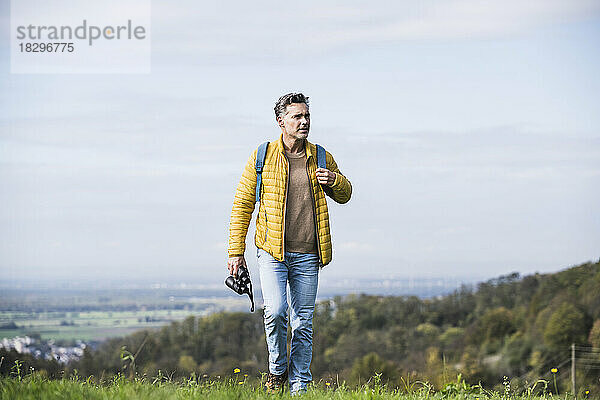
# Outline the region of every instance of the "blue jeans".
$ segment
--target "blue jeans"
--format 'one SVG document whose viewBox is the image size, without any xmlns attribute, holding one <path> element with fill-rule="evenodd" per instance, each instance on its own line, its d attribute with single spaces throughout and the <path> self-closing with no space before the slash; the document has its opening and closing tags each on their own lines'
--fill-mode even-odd
<svg viewBox="0 0 600 400">
<path fill-rule="evenodd" d="M 289 367 L 289 376 L 290 392 L 294 393 L 306 389 L 307 384 L 312 381 L 310 366 L 312 358 L 313 316 L 317 291 L 319 271 L 319 255 L 285 252 L 283 263 L 277 260 L 264 250 L 258 249 L 257 254 L 264 305 L 264 318 L 266 338 L 269 355 L 269 371 L 274 374 L 281 375 L 288 369 L 287 356 L 287 334 L 288 314 L 287 287 L 289 283 L 289 290 L 291 310 L 290 323 L 292 331 Z"/>
</svg>

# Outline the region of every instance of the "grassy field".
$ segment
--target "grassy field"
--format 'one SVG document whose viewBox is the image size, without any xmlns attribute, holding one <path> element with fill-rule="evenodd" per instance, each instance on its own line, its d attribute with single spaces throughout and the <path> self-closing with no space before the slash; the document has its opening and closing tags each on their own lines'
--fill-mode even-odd
<svg viewBox="0 0 600 400">
<path fill-rule="evenodd" d="M 84 380 L 76 375 L 58 380 L 49 380 L 33 370 L 28 375 L 14 374 L 10 377 L 0 377 L 0 399 L 85 399 L 162 400 L 175 399 L 179 400 L 192 399 L 265 399 L 291 397 L 287 389 L 276 395 L 267 394 L 261 389 L 264 377 L 253 380 L 244 375 L 239 374 L 222 379 L 218 377 L 213 378 L 192 376 L 185 380 L 173 381 L 162 375 L 152 378 L 141 377 L 131 381 L 121 374 L 107 381 L 96 382 L 92 379 Z M 574 400 L 573 396 L 568 393 L 553 396 L 546 385 L 534 384 L 527 390 L 518 394 L 511 391 L 509 384 L 502 393 L 483 389 L 477 385 L 473 386 L 461 382 L 459 377 L 457 382 L 448 384 L 442 391 L 434 391 L 429 384 L 421 382 L 408 383 L 402 388 L 388 388 L 375 376 L 366 383 L 358 387 L 349 387 L 344 383 L 329 381 L 321 381 L 312 383 L 302 397 L 309 400 L 316 399 L 363 400 L 371 399 L 434 400 L 485 400 L 489 399 L 514 400 Z M 583 393 L 579 398 L 598 399 L 588 393 Z"/>
<path fill-rule="evenodd" d="M 24 288 L 2 287 L 0 299 L 0 339 L 26 335 L 38 337 L 42 340 L 52 339 L 56 341 L 72 342 L 76 340 L 91 341 L 100 341 L 114 337 L 125 336 L 137 330 L 157 328 L 168 324 L 173 321 L 179 321 L 191 315 L 198 316 L 208 315 L 220 311 L 239 311 L 248 309 L 248 298 L 236 295 L 223 285 L 219 285 L 218 289 L 207 289 L 174 287 L 148 286 L 133 289 L 124 287 L 96 289 L 78 286 L 66 288 L 64 284 L 47 288 L 35 286 Z"/>
<path fill-rule="evenodd" d="M 12 321 L 20 328 L 14 329 L 3 329 L 0 333 L 0 338 L 30 335 L 34 333 L 40 334 L 41 339 L 68 340 L 78 339 L 86 341 L 93 340 L 103 340 L 111 337 L 127 335 L 137 330 L 149 328 L 156 328 L 164 325 L 172 321 L 179 321 L 190 315 L 202 315 L 202 313 L 185 310 L 154 310 L 150 311 L 101 311 L 79 312 L 60 312 L 32 313 L 28 315 L 22 313 L 0 312 L 0 321 Z"/>
<path fill-rule="evenodd" d="M 0 326 L 11 323 L 16 324 L 17 329 L 0 329 L 0 339 L 27 335 L 31 336 L 39 334 L 42 340 L 53 339 L 57 341 L 73 341 L 77 339 L 85 341 L 101 341 L 109 338 L 129 335 L 136 330 L 158 328 L 174 321 L 180 321 L 191 315 L 198 316 L 208 315 L 220 310 L 235 310 L 247 308 L 247 299 L 240 297 L 238 298 L 216 298 L 196 299 L 194 305 L 187 304 L 185 309 L 165 309 L 118 311 L 56 311 L 37 312 L 9 311 L 0 311 Z"/>
</svg>

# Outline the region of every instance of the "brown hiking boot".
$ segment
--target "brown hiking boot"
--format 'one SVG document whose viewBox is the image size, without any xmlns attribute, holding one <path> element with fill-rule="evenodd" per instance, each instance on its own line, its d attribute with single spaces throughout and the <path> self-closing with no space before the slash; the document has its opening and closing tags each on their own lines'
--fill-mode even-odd
<svg viewBox="0 0 600 400">
<path fill-rule="evenodd" d="M 284 374 L 280 375 L 276 375 L 269 372 L 265 386 L 265 391 L 268 393 L 278 393 L 282 391 L 285 383 L 286 383 L 288 376 L 288 371 L 286 370 Z"/>
</svg>

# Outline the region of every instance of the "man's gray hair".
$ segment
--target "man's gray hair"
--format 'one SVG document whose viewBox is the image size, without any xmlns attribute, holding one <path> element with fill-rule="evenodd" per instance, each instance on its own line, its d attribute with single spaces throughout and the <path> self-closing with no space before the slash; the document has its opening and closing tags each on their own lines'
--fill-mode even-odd
<svg viewBox="0 0 600 400">
<path fill-rule="evenodd" d="M 296 103 L 304 103 L 309 107 L 309 102 L 308 97 L 301 93 L 289 93 L 280 97 L 276 103 L 274 109 L 275 114 L 276 118 L 283 117 L 286 111 L 286 107 L 291 104 Z"/>
</svg>

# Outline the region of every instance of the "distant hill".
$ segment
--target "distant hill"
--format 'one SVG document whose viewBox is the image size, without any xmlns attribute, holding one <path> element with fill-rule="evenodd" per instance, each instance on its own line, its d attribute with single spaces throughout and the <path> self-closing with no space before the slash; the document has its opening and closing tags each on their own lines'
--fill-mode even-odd
<svg viewBox="0 0 600 400">
<path fill-rule="evenodd" d="M 422 299 L 415 296 L 390 296 L 350 295 L 321 302 L 316 307 L 314 326 L 313 379 L 334 376 L 352 383 L 370 377 L 375 372 L 382 372 L 382 378 L 393 383 L 408 375 L 413 379 L 425 379 L 439 387 L 458 372 L 469 382 L 492 386 L 508 376 L 516 387 L 541 377 L 551 377 L 551 368 L 557 368 L 558 384 L 566 387 L 570 383 L 568 366 L 572 343 L 576 344 L 576 356 L 581 359 L 577 372 L 578 383 L 591 387 L 598 386 L 597 372 L 600 367 L 600 262 L 590 262 L 550 274 L 535 274 L 522 277 L 515 273 L 472 285 L 464 285 L 449 295 L 436 298 Z M 124 363 L 119 356 L 123 346 L 133 354 L 141 347 L 135 361 L 139 373 L 155 376 L 159 369 L 180 376 L 192 374 L 226 375 L 238 368 L 252 376 L 267 369 L 267 355 L 261 310 L 256 313 L 219 313 L 201 318 L 191 316 L 180 322 L 174 322 L 157 331 L 140 331 L 124 338 L 109 340 L 94 351 L 86 349 L 83 359 L 70 365 L 68 369 L 77 369 L 80 375 L 109 376 L 121 371 Z M 1 374 L 8 374 L 14 354 L 2 353 L 6 361 L 0 368 Z M 37 369 L 44 368 L 42 360 L 29 360 Z"/>
</svg>

